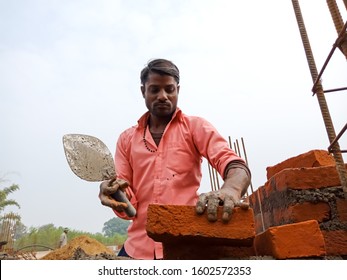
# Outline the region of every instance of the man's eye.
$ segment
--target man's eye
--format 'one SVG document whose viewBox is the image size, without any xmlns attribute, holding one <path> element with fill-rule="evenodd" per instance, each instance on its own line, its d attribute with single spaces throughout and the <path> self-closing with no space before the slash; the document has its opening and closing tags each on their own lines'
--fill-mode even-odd
<svg viewBox="0 0 347 280">
<path fill-rule="evenodd" d="M 152 93 L 158 93 L 159 92 L 159 88 L 151 88 L 150 91 Z"/>
<path fill-rule="evenodd" d="M 175 87 L 171 86 L 167 88 L 166 87 L 166 92 L 169 93 L 173 93 L 175 91 Z"/>
</svg>

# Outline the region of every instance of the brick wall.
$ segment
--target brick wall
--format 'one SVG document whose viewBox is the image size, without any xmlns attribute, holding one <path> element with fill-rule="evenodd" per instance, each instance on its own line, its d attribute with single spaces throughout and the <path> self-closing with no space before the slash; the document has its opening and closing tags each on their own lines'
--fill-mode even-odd
<svg viewBox="0 0 347 280">
<path fill-rule="evenodd" d="M 249 198 L 250 205 L 254 209 L 255 221 L 255 228 L 258 235 L 264 230 L 283 225 L 293 225 L 300 222 L 312 220 L 317 221 L 325 242 L 326 255 L 334 256 L 347 255 L 347 201 L 344 196 L 337 171 L 335 165 L 331 165 L 331 156 L 325 151 L 319 151 L 314 150 L 287 160 L 275 166 L 267 168 L 268 174 L 268 180 L 265 185 L 257 189 Z M 300 166 L 301 161 L 303 166 Z"/>
<path fill-rule="evenodd" d="M 267 168 L 267 177 L 268 181 L 249 196 L 250 209 L 235 208 L 230 223 L 223 223 L 219 214 L 217 222 L 209 223 L 205 215 L 200 216 L 195 213 L 195 207 L 191 206 L 165 205 L 152 204 L 148 209 L 147 233 L 154 241 L 163 242 L 165 259 L 256 259 L 269 257 L 276 259 L 325 258 L 332 256 L 347 257 L 347 201 L 344 196 L 332 156 L 322 150 L 314 150 L 286 160 L 274 166 Z"/>
</svg>

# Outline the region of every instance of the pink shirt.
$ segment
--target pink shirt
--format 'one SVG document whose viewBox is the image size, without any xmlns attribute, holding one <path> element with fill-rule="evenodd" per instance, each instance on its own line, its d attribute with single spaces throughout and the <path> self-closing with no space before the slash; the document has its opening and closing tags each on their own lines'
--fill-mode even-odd
<svg viewBox="0 0 347 280">
<path fill-rule="evenodd" d="M 128 237 L 124 245 L 128 255 L 136 259 L 158 259 L 163 258 L 162 244 L 154 241 L 146 235 L 147 208 L 149 204 L 195 205 L 202 176 L 201 169 L 202 157 L 207 158 L 211 164 L 220 174 L 224 174 L 225 167 L 233 160 L 242 161 L 230 148 L 226 141 L 211 124 L 202 118 L 183 114 L 181 110 L 177 109 L 171 121 L 167 126 L 158 147 L 156 146 L 146 125 L 150 112 L 145 113 L 139 120 L 137 125 L 130 128 L 123 132 L 118 139 L 115 157 L 115 164 L 118 177 L 129 182 L 130 186 L 127 190 L 131 202 L 137 210 L 137 214 L 130 225 L 128 231 Z M 147 150 L 143 142 L 144 130 L 146 128 L 146 140 L 149 148 L 157 151 L 153 153 Z M 122 213 L 115 212 L 119 217 L 126 218 Z"/>
</svg>

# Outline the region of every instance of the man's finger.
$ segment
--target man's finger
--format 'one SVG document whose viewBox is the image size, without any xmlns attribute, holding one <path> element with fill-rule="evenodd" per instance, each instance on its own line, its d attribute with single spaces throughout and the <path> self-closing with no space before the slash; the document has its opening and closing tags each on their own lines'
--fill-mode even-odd
<svg viewBox="0 0 347 280">
<path fill-rule="evenodd" d="M 118 184 L 113 184 L 114 182 L 114 180 L 109 180 L 102 182 L 100 185 L 100 193 L 104 195 L 110 195 L 115 192 L 116 192 L 119 187 Z"/>
<path fill-rule="evenodd" d="M 235 203 L 234 202 L 230 197 L 226 197 L 224 200 L 223 210 L 222 221 L 226 223 L 227 222 L 231 219 L 233 208 L 235 207 Z"/>
<path fill-rule="evenodd" d="M 107 206 L 115 210 L 121 212 L 129 206 L 125 203 L 116 201 L 116 200 L 109 196 L 104 196 L 101 200 L 102 205 Z"/>
<path fill-rule="evenodd" d="M 207 196 L 204 192 L 204 194 L 199 195 L 198 200 L 196 204 L 196 213 L 200 215 L 204 213 L 206 205 L 207 200 Z"/>
<path fill-rule="evenodd" d="M 248 210 L 250 206 L 249 207 L 249 203 L 245 202 L 240 202 L 235 205 L 236 206 L 237 206 L 244 210 Z"/>
<path fill-rule="evenodd" d="M 219 203 L 219 198 L 216 196 L 211 196 L 208 198 L 207 205 L 207 217 L 210 222 L 215 222 L 217 219 L 217 214 Z"/>
<path fill-rule="evenodd" d="M 110 198 L 112 206 L 112 208 L 118 211 L 124 211 L 127 207 L 128 209 L 128 205 L 126 203 L 117 201 L 115 199 L 111 198 Z"/>
<path fill-rule="evenodd" d="M 109 185 L 111 186 L 109 187 L 117 186 L 117 188 L 121 188 L 122 190 L 128 187 L 129 186 L 128 182 L 122 179 L 117 179 L 115 180 L 111 180 Z"/>
</svg>

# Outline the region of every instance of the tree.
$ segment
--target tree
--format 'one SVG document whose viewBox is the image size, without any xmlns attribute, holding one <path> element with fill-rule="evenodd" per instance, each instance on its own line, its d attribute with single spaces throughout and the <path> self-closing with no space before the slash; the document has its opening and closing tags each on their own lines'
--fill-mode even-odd
<svg viewBox="0 0 347 280">
<path fill-rule="evenodd" d="M 6 235 L 10 234 L 10 232 L 15 230 L 15 223 L 20 221 L 21 219 L 20 215 L 15 213 L 11 212 L 4 214 L 3 213 L 4 209 L 9 206 L 16 206 L 20 209 L 20 206 L 16 201 L 12 199 L 8 199 L 8 195 L 18 190 L 19 190 L 19 186 L 17 184 L 13 184 L 8 187 L 3 188 L 0 192 L 0 213 L 1 231 L 1 235 L 3 235 L 3 231 L 6 231 L 7 233 Z M 4 180 L 0 180 L 1 183 Z"/>
<path fill-rule="evenodd" d="M 8 199 L 8 195 L 18 190 L 19 190 L 19 186 L 16 184 L 12 184 L 12 185 L 1 190 L 0 191 L 0 213 L 8 206 L 18 206 L 16 207 L 20 208 L 20 206 L 16 201 L 12 199 Z"/>
<path fill-rule="evenodd" d="M 15 245 L 15 249 L 20 251 L 25 250 L 33 250 L 34 247 L 37 250 L 47 250 L 47 248 L 56 249 L 61 234 L 64 228 L 60 226 L 56 227 L 52 224 L 47 224 L 39 227 L 31 227 L 27 229 L 25 234 L 20 238 L 16 239 Z M 115 234 L 113 237 L 106 237 L 100 233 L 93 234 L 86 232 L 70 229 L 68 235 L 68 242 L 74 239 L 79 236 L 87 236 L 94 239 L 107 246 L 122 245 L 124 242 L 127 236 Z"/>
<path fill-rule="evenodd" d="M 15 237 L 16 226 L 21 219 L 20 215 L 12 212 L 7 213 L 3 214 L 5 208 L 9 206 L 16 206 L 20 209 L 20 205 L 16 201 L 12 199 L 8 199 L 8 195 L 18 190 L 19 186 L 13 183 L 11 186 L 3 188 L 0 192 L 0 241 L 5 241 L 6 245 L 5 246 L 9 248 L 13 248 L 13 244 Z M 0 182 L 4 182 L 1 179 Z"/>
<path fill-rule="evenodd" d="M 115 218 L 113 218 L 106 222 L 104 224 L 102 231 L 106 237 L 110 237 L 116 235 L 114 234 L 122 235 L 126 235 L 127 233 L 127 229 L 130 223 L 130 221 L 114 217 Z"/>
<path fill-rule="evenodd" d="M 14 239 L 17 240 L 23 237 L 27 232 L 27 228 L 22 222 L 18 221 L 17 221 L 15 226 Z"/>
</svg>

